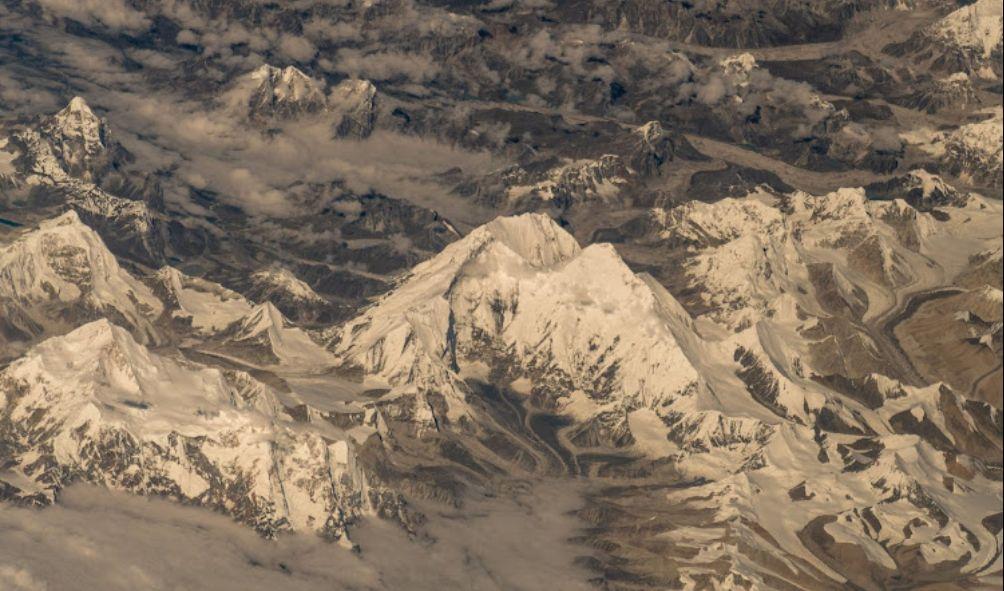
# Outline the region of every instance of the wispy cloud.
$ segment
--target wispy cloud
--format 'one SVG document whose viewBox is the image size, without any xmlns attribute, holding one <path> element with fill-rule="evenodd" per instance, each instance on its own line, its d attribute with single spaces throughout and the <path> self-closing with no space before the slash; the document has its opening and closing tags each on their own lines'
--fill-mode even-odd
<svg viewBox="0 0 1004 591">
<path fill-rule="evenodd" d="M 430 505 L 430 539 L 409 540 L 395 524 L 368 518 L 354 530 L 362 551 L 358 555 L 309 535 L 288 535 L 273 541 L 264 540 L 224 516 L 162 500 L 138 497 L 81 486 L 68 488 L 57 505 L 39 510 L 0 505 L 0 588 L 21 591 L 72 589 L 134 590 L 209 589 L 224 591 L 347 589 L 365 590 L 410 589 L 418 591 L 452 589 L 586 591 L 589 573 L 574 566 L 575 556 L 587 550 L 566 543 L 579 524 L 565 514 L 579 503 L 573 486 L 542 483 L 521 505 L 507 500 L 473 500 L 462 516 Z"/>
<path fill-rule="evenodd" d="M 132 8 L 123 0 L 35 0 L 48 14 L 62 18 L 69 18 L 89 25 L 101 25 L 114 29 L 119 29 L 131 31 L 141 31 L 148 28 L 151 21 L 145 14 Z"/>
</svg>

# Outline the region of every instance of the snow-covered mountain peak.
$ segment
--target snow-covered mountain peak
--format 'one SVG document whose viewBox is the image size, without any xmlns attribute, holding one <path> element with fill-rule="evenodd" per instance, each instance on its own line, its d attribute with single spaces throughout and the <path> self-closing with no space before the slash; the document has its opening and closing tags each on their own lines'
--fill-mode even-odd
<svg viewBox="0 0 1004 591">
<path fill-rule="evenodd" d="M 255 287 L 256 298 L 260 300 L 268 300 L 279 299 L 275 296 L 305 303 L 326 303 L 325 299 L 314 291 L 308 284 L 301 280 L 288 269 L 281 266 L 271 266 L 252 273 L 251 280 Z"/>
<path fill-rule="evenodd" d="M 36 356 L 43 360 L 43 364 L 57 370 L 77 371 L 85 367 L 93 365 L 101 358 L 106 356 L 114 350 L 123 349 L 118 354 L 127 363 L 132 363 L 129 342 L 135 343 L 124 329 L 117 327 L 107 319 L 102 318 L 84 325 L 65 335 L 49 339 L 35 346 L 27 356 Z"/>
<path fill-rule="evenodd" d="M 323 84 L 311 78 L 294 66 L 289 66 L 280 69 L 269 65 L 263 65 L 241 79 L 231 93 L 230 97 L 238 102 L 245 102 L 244 108 L 248 109 L 248 115 L 254 119 L 267 119 L 272 117 L 291 118 L 302 114 L 319 112 L 326 107 L 326 98 Z"/>
<path fill-rule="evenodd" d="M 0 380 L 11 386 L 0 393 L 0 426 L 9 455 L 1 479 L 6 497 L 37 503 L 51 503 L 55 491 L 80 480 L 138 494 L 167 496 L 223 511 L 268 535 L 292 528 L 344 539 L 347 524 L 368 509 L 366 477 L 356 463 L 352 443 L 294 429 L 283 414 L 273 391 L 246 373 L 213 368 L 155 353 L 135 341 L 127 331 L 100 319 L 38 345 L 0 372 Z M 6 481 L 14 469 L 13 486 Z"/>
<path fill-rule="evenodd" d="M 84 99 L 78 96 L 72 99 L 66 107 L 41 121 L 37 131 L 48 146 L 37 146 L 32 151 L 35 160 L 56 160 L 56 168 L 60 168 L 70 175 L 89 181 L 95 180 L 116 161 L 129 156 L 121 146 L 110 140 L 105 122 L 93 112 Z M 36 166 L 52 169 L 54 165 L 37 161 Z"/>
<path fill-rule="evenodd" d="M 496 241 L 506 246 L 533 266 L 544 267 L 553 265 L 576 255 L 580 250 L 578 243 L 551 218 L 543 214 L 530 213 L 517 216 L 500 217 L 477 229 L 459 243 L 471 247 L 484 241 Z"/>
<path fill-rule="evenodd" d="M 545 215 L 530 214 L 497 219 L 481 227 L 420 266 L 401 285 L 343 328 L 332 344 L 337 355 L 346 363 L 356 365 L 394 385 L 419 395 L 430 390 L 446 395 L 450 416 L 466 412 L 461 375 L 470 364 L 504 365 L 508 373 L 526 375 L 557 397 L 568 395 L 568 384 L 592 400 L 593 407 L 667 409 L 674 400 L 699 396 L 701 380 L 675 335 L 688 328 L 675 317 L 680 307 L 665 304 L 672 297 L 632 273 L 612 246 L 600 244 L 580 249 L 572 236 Z M 703 406 L 690 399 L 688 409 Z"/>
<path fill-rule="evenodd" d="M 330 96 L 331 100 L 335 102 L 345 102 L 353 104 L 357 104 L 366 101 L 372 100 L 377 91 L 375 85 L 370 80 L 349 78 L 343 81 L 331 89 Z"/>
<path fill-rule="evenodd" d="M 288 327 L 290 323 L 274 305 L 270 302 L 265 302 L 254 307 L 240 322 L 242 333 L 248 337 L 260 334 L 265 331 L 270 331 L 281 330 Z"/>
<path fill-rule="evenodd" d="M 333 359 L 327 351 L 313 340 L 309 334 L 286 318 L 273 303 L 267 301 L 252 308 L 246 315 L 234 322 L 217 336 L 220 349 L 263 365 L 285 365 L 310 367 L 316 370 L 323 370 L 333 364 Z"/>
<path fill-rule="evenodd" d="M 288 66 L 284 68 L 279 68 L 268 65 L 263 65 L 250 74 L 250 78 L 259 82 L 265 87 L 269 88 L 272 95 L 277 101 L 299 101 L 313 97 L 319 89 L 318 83 L 294 66 Z"/>
<path fill-rule="evenodd" d="M 36 385 L 57 398 L 47 407 L 53 419 L 82 425 L 100 416 L 102 422 L 129 424 L 132 433 L 151 436 L 174 431 L 195 435 L 209 427 L 224 428 L 228 426 L 227 411 L 235 412 L 233 389 L 219 370 L 193 367 L 154 354 L 134 340 L 129 332 L 104 318 L 84 325 L 65 335 L 51 338 L 37 345 L 8 369 L 8 377 Z M 247 401 L 252 406 L 275 407 L 275 400 Z"/>
<path fill-rule="evenodd" d="M 103 123 L 81 96 L 75 96 L 64 108 L 48 118 L 43 123 L 43 129 L 51 136 L 57 134 L 67 138 L 78 138 L 86 144 L 100 145 L 102 143 Z"/>
<path fill-rule="evenodd" d="M 69 211 L 56 218 L 44 221 L 34 230 L 28 232 L 0 250 L 0 294 L 10 315 L 9 320 L 17 325 L 15 334 L 21 333 L 37 337 L 50 332 L 63 333 L 66 327 L 81 319 L 89 320 L 98 316 L 113 315 L 145 338 L 155 336 L 149 320 L 161 314 L 162 304 L 147 287 L 122 269 L 96 232 L 85 225 L 74 211 Z"/>
<path fill-rule="evenodd" d="M 96 118 L 85 99 L 79 96 L 76 96 L 70 100 L 67 106 L 64 110 L 66 112 L 76 113 L 84 117 Z"/>
</svg>

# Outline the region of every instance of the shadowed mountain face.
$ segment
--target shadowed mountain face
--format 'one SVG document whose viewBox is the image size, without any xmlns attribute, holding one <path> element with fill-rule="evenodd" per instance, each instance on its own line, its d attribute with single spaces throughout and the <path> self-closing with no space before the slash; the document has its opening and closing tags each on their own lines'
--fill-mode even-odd
<svg viewBox="0 0 1004 591">
<path fill-rule="evenodd" d="M 0 589 L 138 588 L 289 589 L 733 589 L 760 590 L 996 588 L 1002 573 L 1002 254 L 1001 10 L 998 3 L 948 0 L 641 2 L 214 0 L 76 2 L 25 0 L 0 4 Z"/>
</svg>

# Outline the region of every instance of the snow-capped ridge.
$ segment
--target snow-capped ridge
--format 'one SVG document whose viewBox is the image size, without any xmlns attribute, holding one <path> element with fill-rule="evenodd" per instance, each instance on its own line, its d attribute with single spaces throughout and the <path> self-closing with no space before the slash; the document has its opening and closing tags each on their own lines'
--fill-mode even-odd
<svg viewBox="0 0 1004 591">
<path fill-rule="evenodd" d="M 475 230 L 458 243 L 468 243 L 484 240 L 498 241 L 519 255 L 531 265 L 539 267 L 547 267 L 571 258 L 580 252 L 580 247 L 573 237 L 565 231 L 550 217 L 542 214 L 525 214 L 517 216 L 500 217 Z"/>
<path fill-rule="evenodd" d="M 252 120 L 285 119 L 292 119 L 305 114 L 321 112 L 326 106 L 327 99 L 323 83 L 311 78 L 294 66 L 288 66 L 282 69 L 269 65 L 263 65 L 238 80 L 237 85 L 227 94 L 227 101 L 240 106 Z"/>
<path fill-rule="evenodd" d="M 989 59 L 995 49 L 1001 45 L 1004 34 L 1004 11 L 1000 2 L 993 0 L 978 0 L 973 3 L 959 8 L 937 23 L 934 29 L 935 34 L 949 42 L 960 47 L 977 49 L 985 59 Z"/>
<path fill-rule="evenodd" d="M 300 279 L 287 268 L 280 266 L 271 266 L 252 273 L 251 280 L 256 288 L 256 299 L 269 300 L 279 297 L 286 297 L 299 302 L 320 304 L 327 303 L 327 300 L 314 291 L 309 285 Z"/>
<path fill-rule="evenodd" d="M 430 391 L 446 394 L 450 419 L 467 413 L 462 375 L 468 364 L 500 364 L 516 375 L 523 374 L 559 399 L 579 390 L 597 408 L 648 409 L 668 413 L 675 401 L 692 411 L 713 403 L 704 398 L 702 381 L 684 350 L 693 340 L 674 335 L 691 331 L 680 306 L 667 306 L 668 293 L 656 294 L 650 284 L 632 272 L 610 244 L 594 244 L 580 250 L 574 238 L 545 215 L 527 214 L 491 221 L 419 266 L 395 289 L 346 326 L 333 338 L 332 349 L 343 363 L 356 365 L 403 391 L 419 396 Z"/>
<path fill-rule="evenodd" d="M 376 123 L 377 109 L 377 90 L 374 84 L 367 80 L 351 78 L 342 81 L 331 89 L 328 96 L 328 107 L 341 119 L 335 123 L 334 132 L 337 137 L 367 138 L 373 131 Z"/>
<path fill-rule="evenodd" d="M 253 71 L 249 76 L 253 80 L 268 86 L 275 101 L 279 102 L 288 101 L 301 101 L 314 98 L 320 86 L 311 78 L 294 66 L 288 66 L 284 68 L 279 68 L 266 64 Z"/>
<path fill-rule="evenodd" d="M 151 320 L 159 316 L 163 306 L 146 285 L 137 280 L 122 268 L 98 235 L 81 221 L 77 213 L 71 210 L 57 217 L 43 222 L 0 250 L 0 296 L 17 332 L 24 332 L 35 337 L 64 332 L 81 320 L 89 320 L 99 316 L 114 315 L 144 341 L 157 339 Z M 30 323 L 17 322 L 17 319 L 32 319 Z"/>
<path fill-rule="evenodd" d="M 172 266 L 164 266 L 156 272 L 154 279 L 159 287 L 159 294 L 169 310 L 172 318 L 187 319 L 193 329 L 203 334 L 211 334 L 223 329 L 247 315 L 252 310 L 252 304 L 241 295 L 220 285 L 204 279 L 188 276 Z"/>
<path fill-rule="evenodd" d="M 251 308 L 249 312 L 234 322 L 215 337 L 217 348 L 224 352 L 231 352 L 235 355 L 263 365 L 286 365 L 304 367 L 319 371 L 329 367 L 335 363 L 333 357 L 306 332 L 287 319 L 273 303 L 266 301 Z"/>
<path fill-rule="evenodd" d="M 223 511 L 267 535 L 290 529 L 315 532 L 344 541 L 348 523 L 369 509 L 366 476 L 356 463 L 352 441 L 326 439 L 314 433 L 292 429 L 273 391 L 244 372 L 211 368 L 186 360 L 154 353 L 134 340 L 128 332 L 102 318 L 40 344 L 0 372 L 0 380 L 15 387 L 0 394 L 0 444 L 13 451 L 8 459 L 19 472 L 21 486 L 5 484 L 5 495 L 47 505 L 59 489 L 79 481 L 137 494 L 165 496 Z M 34 486 L 22 488 L 24 480 Z"/>
</svg>

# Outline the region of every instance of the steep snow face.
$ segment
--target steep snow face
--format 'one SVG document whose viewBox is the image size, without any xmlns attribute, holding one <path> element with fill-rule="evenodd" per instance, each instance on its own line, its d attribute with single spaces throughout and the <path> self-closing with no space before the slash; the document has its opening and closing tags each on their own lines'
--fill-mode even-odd
<svg viewBox="0 0 1004 591">
<path fill-rule="evenodd" d="M 235 90 L 239 98 L 245 96 L 249 116 L 254 119 L 267 119 L 272 117 L 291 118 L 304 114 L 317 112 L 325 108 L 326 100 L 323 85 L 309 77 L 293 65 L 282 69 L 267 65 L 264 65 L 246 76 Z"/>
<path fill-rule="evenodd" d="M 888 297 L 888 292 L 911 281 L 926 237 L 934 231 L 934 221 L 928 214 L 920 213 L 901 200 L 869 202 L 863 189 L 843 189 L 819 197 L 799 192 L 780 196 L 761 190 L 741 199 L 728 198 L 714 203 L 690 202 L 670 210 L 653 209 L 649 218 L 655 228 L 652 238 L 670 245 L 681 246 L 691 253 L 682 265 L 685 278 L 707 310 L 708 317 L 734 330 L 743 330 L 762 318 L 772 316 L 795 298 L 805 312 L 819 308 L 811 300 L 800 296 L 812 283 L 810 266 L 814 263 L 833 264 L 852 290 L 855 285 L 866 291 L 872 304 L 882 305 Z M 909 178 L 907 184 L 922 191 L 937 189 L 934 177 Z"/>
<path fill-rule="evenodd" d="M 951 13 L 934 26 L 934 34 L 948 44 L 968 50 L 972 50 L 986 60 L 991 59 L 994 50 L 1000 48 L 1004 34 L 1004 11 L 1000 2 L 992 0 L 978 0 L 974 3 L 963 7 Z"/>
<path fill-rule="evenodd" d="M 777 297 L 796 281 L 807 280 L 807 273 L 782 212 L 763 200 L 750 197 L 744 199 L 726 199 L 713 204 L 690 202 L 672 210 L 653 209 L 652 215 L 657 225 L 659 239 L 683 244 L 695 252 L 685 267 L 685 272 L 690 281 L 703 286 L 700 292 L 703 303 L 711 309 L 713 318 L 735 329 L 748 326 L 777 302 Z"/>
<path fill-rule="evenodd" d="M 55 401 L 46 408 L 51 421 L 65 423 L 68 429 L 83 425 L 96 409 L 103 422 L 124 424 L 132 433 L 142 437 L 162 437 L 173 431 L 188 437 L 225 428 L 235 422 L 242 409 L 259 407 L 268 414 L 276 414 L 276 401 L 260 386 L 256 398 L 245 400 L 239 397 L 220 371 L 213 369 L 188 367 L 169 359 L 157 356 L 138 343 L 123 329 L 101 319 L 87 324 L 63 336 L 49 339 L 36 346 L 10 367 L 7 377 L 33 384 L 44 383 L 37 393 L 44 391 Z M 58 454 L 68 442 L 57 440 L 54 444 Z M 57 456 L 61 461 L 69 458 Z"/>
<path fill-rule="evenodd" d="M 355 364 L 404 391 L 445 393 L 451 414 L 465 413 L 461 376 L 470 364 L 485 363 L 515 378 L 529 378 L 541 394 L 561 398 L 576 390 L 586 396 L 596 413 L 606 408 L 627 409 L 649 408 L 665 415 L 675 401 L 696 411 L 704 404 L 701 381 L 673 333 L 686 328 L 674 318 L 662 297 L 630 271 L 609 244 L 580 249 L 573 238 L 545 215 L 528 214 L 491 221 L 416 268 L 404 282 L 367 312 L 346 325 L 333 345 L 336 354 L 347 363 Z"/>
<path fill-rule="evenodd" d="M 334 359 L 325 349 L 315 342 L 307 332 L 295 326 L 270 302 L 266 302 L 253 308 L 245 315 L 219 334 L 219 339 L 226 351 L 233 350 L 238 357 L 251 357 L 251 360 L 267 365 L 274 364 L 306 368 L 319 371 L 334 365 Z"/>
<path fill-rule="evenodd" d="M 124 271 L 96 233 L 81 222 L 76 213 L 72 211 L 42 223 L 35 229 L 0 250 L 0 303 L 5 311 L 5 329 L 27 341 L 49 334 L 58 334 L 82 322 L 103 316 L 113 318 L 127 326 L 144 341 L 154 339 L 156 334 L 150 322 L 161 313 L 162 304 L 146 286 Z"/>
<path fill-rule="evenodd" d="M 228 372 L 158 356 L 135 341 L 128 332 L 102 319 L 40 344 L 0 373 L 0 445 L 12 453 L 7 469 L 18 474 L 6 487 L 5 495 L 40 504 L 51 502 L 55 491 L 77 480 L 141 494 L 165 495 L 222 510 L 267 534 L 290 528 L 317 531 L 336 538 L 344 538 L 346 523 L 366 509 L 365 478 L 355 464 L 351 441 L 330 441 L 312 433 L 298 431 L 281 416 L 278 401 L 269 389 L 242 372 Z"/>
<path fill-rule="evenodd" d="M 479 254 L 494 247 L 506 249 L 529 266 L 539 268 L 552 266 L 575 256 L 581 251 L 577 242 L 545 216 L 528 214 L 517 218 L 499 218 L 474 230 L 463 239 L 449 245 L 437 256 L 416 266 L 400 286 L 384 297 L 372 308 L 346 325 L 332 344 L 335 353 L 346 362 L 360 365 L 367 371 L 387 379 L 391 384 L 420 391 L 429 390 L 456 391 L 457 377 L 451 371 L 448 347 L 451 317 L 447 295 L 454 281 Z"/>
<path fill-rule="evenodd" d="M 65 108 L 45 120 L 40 127 L 41 134 L 48 140 L 54 155 L 60 160 L 66 172 L 76 176 L 90 177 L 92 168 L 102 158 L 107 147 L 106 136 L 107 132 L 103 121 L 95 115 L 83 98 L 78 96 L 73 98 Z"/>
<path fill-rule="evenodd" d="M 162 292 L 161 297 L 167 306 L 172 318 L 188 322 L 197 333 L 205 335 L 216 333 L 242 318 L 251 312 L 252 306 L 243 296 L 214 283 L 198 278 L 188 276 L 172 267 L 164 267 L 157 272 L 156 279 Z"/>
</svg>

